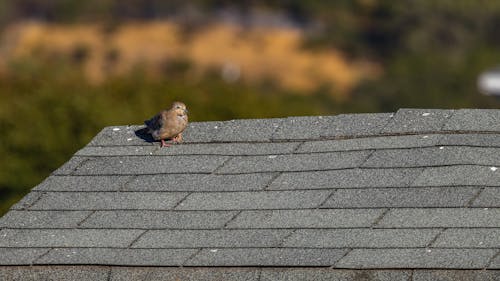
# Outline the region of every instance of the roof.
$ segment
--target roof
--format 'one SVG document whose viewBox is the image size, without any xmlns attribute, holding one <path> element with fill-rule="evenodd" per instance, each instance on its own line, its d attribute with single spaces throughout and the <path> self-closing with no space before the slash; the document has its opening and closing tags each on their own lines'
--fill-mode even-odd
<svg viewBox="0 0 500 281">
<path fill-rule="evenodd" d="M 191 123 L 185 134 L 185 143 L 162 149 L 139 133 L 142 126 L 117 126 L 104 128 L 95 138 L 15 205 L 0 221 L 0 278 L 56 274 L 81 280 L 142 280 L 157 276 L 194 280 L 228 279 L 234 280 L 319 280 L 369 278 L 380 280 L 431 280 L 475 275 L 476 280 L 498 280 L 500 273 L 500 169 L 500 110 L 473 110 L 401 109 L 395 113 L 361 114 Z"/>
</svg>

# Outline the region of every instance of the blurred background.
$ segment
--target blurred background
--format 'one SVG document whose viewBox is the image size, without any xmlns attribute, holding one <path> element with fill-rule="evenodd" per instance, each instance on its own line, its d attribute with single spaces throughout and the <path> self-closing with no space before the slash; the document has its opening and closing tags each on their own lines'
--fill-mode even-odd
<svg viewBox="0 0 500 281">
<path fill-rule="evenodd" d="M 359 112 L 391 112 L 403 107 L 438 108 L 499 108 L 500 100 L 480 93 L 477 87 L 478 76 L 486 70 L 496 67 L 500 62 L 500 0 L 418 0 L 349 0 L 327 1 L 287 0 L 249 1 L 199 0 L 190 1 L 174 0 L 0 0 L 0 215 L 81 148 L 105 126 L 141 123 L 175 100 L 184 101 L 190 110 L 190 120 L 195 121 L 333 114 Z"/>
</svg>

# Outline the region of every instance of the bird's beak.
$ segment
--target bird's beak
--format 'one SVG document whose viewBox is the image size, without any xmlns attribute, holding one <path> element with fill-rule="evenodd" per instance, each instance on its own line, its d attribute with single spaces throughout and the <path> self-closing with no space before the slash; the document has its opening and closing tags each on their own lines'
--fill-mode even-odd
<svg viewBox="0 0 500 281">
<path fill-rule="evenodd" d="M 186 109 L 184 109 L 185 114 L 189 113 L 190 112 Z"/>
</svg>

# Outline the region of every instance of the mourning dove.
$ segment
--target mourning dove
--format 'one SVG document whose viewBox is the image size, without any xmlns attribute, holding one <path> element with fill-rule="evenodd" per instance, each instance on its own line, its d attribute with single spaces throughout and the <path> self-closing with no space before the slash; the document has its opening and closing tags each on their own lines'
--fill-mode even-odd
<svg viewBox="0 0 500 281">
<path fill-rule="evenodd" d="M 171 139 L 175 143 L 182 142 L 182 133 L 187 126 L 188 122 L 188 117 L 187 115 L 188 111 L 185 104 L 181 102 L 174 102 L 169 110 L 163 110 L 149 120 L 144 121 L 147 127 L 147 132 L 150 133 L 155 140 L 161 140 L 161 144 L 160 147 L 169 146 L 165 141 L 165 139 Z"/>
</svg>

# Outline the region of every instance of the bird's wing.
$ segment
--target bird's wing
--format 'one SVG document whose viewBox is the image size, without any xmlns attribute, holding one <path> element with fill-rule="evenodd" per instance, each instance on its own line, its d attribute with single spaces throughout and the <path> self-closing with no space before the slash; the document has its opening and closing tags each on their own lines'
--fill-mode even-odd
<svg viewBox="0 0 500 281">
<path fill-rule="evenodd" d="M 149 131 L 156 131 L 163 127 L 165 122 L 164 119 L 164 111 L 163 111 L 159 113 L 151 118 L 152 119 L 146 120 L 144 121 L 145 125 L 151 130 Z"/>
</svg>

